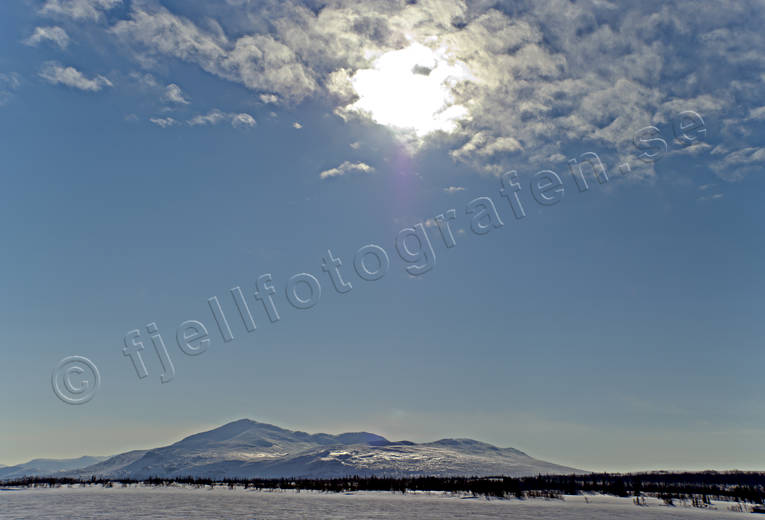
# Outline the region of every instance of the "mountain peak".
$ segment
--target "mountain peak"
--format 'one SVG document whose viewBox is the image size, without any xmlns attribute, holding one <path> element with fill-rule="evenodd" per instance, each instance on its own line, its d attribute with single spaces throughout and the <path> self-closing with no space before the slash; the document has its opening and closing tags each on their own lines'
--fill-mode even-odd
<svg viewBox="0 0 765 520">
<path fill-rule="evenodd" d="M 363 431 L 334 434 L 293 431 L 269 424 L 243 418 L 210 430 L 191 435 L 171 445 L 148 450 L 124 453 L 97 464 L 70 471 L 68 475 L 89 477 L 93 475 L 115 478 L 179 477 L 184 476 L 223 478 L 343 477 L 351 474 L 384 476 L 419 475 L 445 476 L 470 475 L 496 475 L 519 476 L 541 474 L 571 474 L 577 470 L 538 460 L 511 448 L 501 448 L 479 441 L 463 438 L 447 438 L 424 444 L 403 441 L 391 442 L 379 435 Z"/>
</svg>

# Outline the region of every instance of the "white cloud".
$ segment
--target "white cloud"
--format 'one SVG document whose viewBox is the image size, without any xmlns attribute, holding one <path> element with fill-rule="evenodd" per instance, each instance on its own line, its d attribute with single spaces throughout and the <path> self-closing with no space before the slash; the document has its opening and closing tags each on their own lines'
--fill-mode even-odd
<svg viewBox="0 0 765 520">
<path fill-rule="evenodd" d="M 54 62 L 48 62 L 43 65 L 40 71 L 39 75 L 48 82 L 55 85 L 60 84 L 81 90 L 94 92 L 102 90 L 105 87 L 109 87 L 113 86 L 112 82 L 104 76 L 99 75 L 92 78 L 88 78 L 75 68 L 70 66 L 66 67 Z"/>
<path fill-rule="evenodd" d="M 95 21 L 101 19 L 103 12 L 114 8 L 123 3 L 122 0 L 47 0 L 40 10 L 40 14 L 45 15 L 56 15 L 68 17 L 78 20 L 90 20 Z"/>
<path fill-rule="evenodd" d="M 232 42 L 220 31 L 209 31 L 199 27 L 189 19 L 176 15 L 161 6 L 147 7 L 140 5 L 134 5 L 129 19 L 120 21 L 111 29 L 112 33 L 130 45 L 140 48 L 140 52 L 170 56 L 199 65 L 202 69 L 224 78 L 239 82 L 252 89 L 268 92 L 278 92 L 281 97 L 291 101 L 300 101 L 315 91 L 317 86 L 309 70 L 290 47 L 267 34 L 245 35 Z"/>
<path fill-rule="evenodd" d="M 251 127 L 255 126 L 256 122 L 254 118 L 250 114 L 244 113 L 234 114 L 231 120 L 231 125 L 238 128 L 247 127 Z"/>
<path fill-rule="evenodd" d="M 228 122 L 234 127 L 239 128 L 255 126 L 256 122 L 254 118 L 250 114 L 244 113 L 229 113 L 223 112 L 217 109 L 214 109 L 206 114 L 198 115 L 187 121 L 190 126 L 194 126 L 207 125 L 214 126 L 224 122 Z"/>
<path fill-rule="evenodd" d="M 20 74 L 13 72 L 8 73 L 0 73 L 0 87 L 5 88 L 12 90 L 16 90 L 20 87 L 21 83 Z"/>
<path fill-rule="evenodd" d="M 188 121 L 188 124 L 192 126 L 207 125 L 216 125 L 225 120 L 229 118 L 229 115 L 224 113 L 219 110 L 215 109 L 206 114 L 202 115 L 198 115 Z"/>
<path fill-rule="evenodd" d="M 31 46 L 36 46 L 45 41 L 50 41 L 56 44 L 62 49 L 66 49 L 69 44 L 70 39 L 67 33 L 63 28 L 55 26 L 50 26 L 48 27 L 36 27 L 32 35 L 23 41 L 25 44 Z"/>
<path fill-rule="evenodd" d="M 0 73 L 0 107 L 3 106 L 9 102 L 21 85 L 20 75 L 14 72 L 9 73 Z"/>
<path fill-rule="evenodd" d="M 165 128 L 177 125 L 178 121 L 171 117 L 167 117 L 163 118 L 150 118 L 149 120 L 151 123 L 161 127 L 161 128 Z"/>
<path fill-rule="evenodd" d="M 465 188 L 463 187 L 454 186 L 450 186 L 444 189 L 445 192 L 450 194 L 454 194 L 465 190 Z"/>
<path fill-rule="evenodd" d="M 183 104 L 189 104 L 190 102 L 185 96 L 181 88 L 177 84 L 171 83 L 165 87 L 165 91 L 162 97 L 163 100 L 170 103 Z"/>
<path fill-rule="evenodd" d="M 727 154 L 723 160 L 723 163 L 728 166 L 745 165 L 756 163 L 761 163 L 765 164 L 765 147 L 747 147 L 745 148 L 739 149 Z"/>
<path fill-rule="evenodd" d="M 139 83 L 140 86 L 146 88 L 159 88 L 159 84 L 156 79 L 152 74 L 148 73 L 131 72 L 130 77 Z"/>
<path fill-rule="evenodd" d="M 292 126 L 296 129 L 302 129 L 303 127 L 303 125 L 302 124 L 298 122 L 294 122 Z"/>
<path fill-rule="evenodd" d="M 701 153 L 709 152 L 714 148 L 708 143 L 701 141 L 688 146 L 675 147 L 669 152 L 674 155 L 686 155 L 697 156 L 703 154 Z"/>
<path fill-rule="evenodd" d="M 755 171 L 760 170 L 765 166 L 765 147 L 752 146 L 731 150 L 724 147 L 718 146 L 710 153 L 723 157 L 711 164 L 712 169 L 716 172 L 719 177 L 731 181 L 736 181 Z"/>
<path fill-rule="evenodd" d="M 374 171 L 373 167 L 363 162 L 354 162 L 346 161 L 338 166 L 321 172 L 319 177 L 322 179 L 326 179 L 345 175 L 349 173 L 370 173 Z"/>
<path fill-rule="evenodd" d="M 509 154 L 522 151 L 523 147 L 518 140 L 512 137 L 498 137 L 490 135 L 488 131 L 480 131 L 474 135 L 463 145 L 459 148 L 451 152 L 452 157 L 458 160 L 467 160 L 476 156 L 484 158 L 490 158 L 498 154 Z"/>
<path fill-rule="evenodd" d="M 416 43 L 444 52 L 468 69 L 471 77 L 447 85 L 455 105 L 464 106 L 468 112 L 448 126 L 449 136 L 437 142 L 451 148 L 453 160 L 498 174 L 510 164 L 518 168 L 543 165 L 571 150 L 603 149 L 602 158 L 611 168 L 623 157 L 636 155 L 632 139 L 636 130 L 651 124 L 671 126 L 671 119 L 682 110 L 696 110 L 706 118 L 724 118 L 717 140 L 731 152 L 759 146 L 757 127 L 765 118 L 765 32 L 765 7 L 755 2 L 680 0 L 645 0 L 638 4 L 600 0 L 529 2 L 426 0 L 418 2 L 388 2 L 381 0 L 336 0 L 321 3 L 297 0 L 234 1 L 194 5 L 194 20 L 149 1 L 133 1 L 128 15 L 111 26 L 109 33 L 119 39 L 140 63 L 162 66 L 169 58 L 191 63 L 215 76 L 247 86 L 265 104 L 295 105 L 308 98 L 323 96 L 341 113 L 359 99 L 352 80 L 359 70 L 368 70 L 378 57 Z M 41 12 L 95 21 L 121 0 L 47 0 Z M 759 163 L 735 156 L 718 163 L 720 175 L 736 178 Z M 700 143 L 681 153 L 702 155 L 709 149 Z M 634 176 L 656 174 L 650 167 Z M 429 67 L 420 67 L 418 74 L 426 75 Z M 183 10 L 184 3 L 174 3 L 174 9 Z"/>
<path fill-rule="evenodd" d="M 749 115 L 749 119 L 757 120 L 760 121 L 765 120 L 765 106 L 761 106 L 750 110 Z"/>
</svg>

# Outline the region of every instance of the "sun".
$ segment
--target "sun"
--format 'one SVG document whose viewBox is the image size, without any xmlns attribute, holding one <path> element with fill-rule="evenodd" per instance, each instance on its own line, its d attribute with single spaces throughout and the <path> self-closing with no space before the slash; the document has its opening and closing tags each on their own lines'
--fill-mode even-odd
<svg viewBox="0 0 765 520">
<path fill-rule="evenodd" d="M 458 121 L 467 117 L 468 109 L 455 101 L 452 89 L 459 82 L 472 77 L 466 65 L 460 61 L 449 60 L 444 49 L 435 50 L 418 43 L 413 43 L 406 48 L 385 53 L 373 61 L 372 68 L 359 70 L 349 79 L 359 98 L 348 109 L 366 114 L 377 123 L 407 133 L 414 133 L 419 139 L 435 131 L 453 132 Z"/>
</svg>

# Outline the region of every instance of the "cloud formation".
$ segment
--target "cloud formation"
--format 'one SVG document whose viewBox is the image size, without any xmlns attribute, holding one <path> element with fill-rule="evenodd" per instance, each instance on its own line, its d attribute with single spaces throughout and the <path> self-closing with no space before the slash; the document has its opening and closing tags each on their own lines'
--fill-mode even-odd
<svg viewBox="0 0 765 520">
<path fill-rule="evenodd" d="M 77 20 L 87 20 L 96 21 L 101 19 L 103 12 L 114 8 L 121 4 L 123 0 L 47 0 L 40 10 L 40 14 L 47 16 L 58 16 L 71 18 Z"/>
<path fill-rule="evenodd" d="M 42 78 L 54 85 L 59 84 L 85 91 L 96 92 L 101 90 L 105 87 L 113 87 L 112 82 L 106 77 L 99 75 L 92 78 L 88 78 L 76 68 L 69 66 L 63 66 L 56 62 L 48 62 L 44 64 L 39 73 Z"/>
<path fill-rule="evenodd" d="M 720 176 L 739 179 L 760 157 L 754 131 L 765 122 L 765 32 L 765 6 L 754 0 L 708 2 L 701 0 L 646 0 L 637 4 L 620 4 L 607 0 L 552 0 L 540 3 L 529 0 L 431 0 L 416 2 L 401 0 L 237 0 L 199 5 L 186 11 L 183 4 L 174 4 L 174 11 L 148 0 L 135 0 L 123 18 L 114 22 L 108 30 L 139 63 L 158 63 L 172 59 L 192 64 L 218 77 L 246 86 L 265 103 L 290 106 L 320 96 L 341 111 L 359 99 L 351 80 L 358 71 L 370 69 L 378 57 L 414 44 L 425 45 L 466 66 L 471 76 L 448 86 L 455 103 L 468 108 L 440 143 L 450 147 L 452 159 L 494 174 L 518 163 L 540 166 L 563 159 L 572 148 L 605 150 L 614 161 L 634 153 L 632 138 L 637 130 L 648 125 L 667 125 L 682 110 L 693 110 L 723 122 L 717 139 L 727 152 L 713 155 L 711 147 L 696 147 L 692 154 L 712 160 Z M 40 12 L 62 14 L 78 20 L 97 20 L 120 0 L 48 0 Z M 426 75 L 431 68 L 420 64 L 413 73 Z M 635 174 L 655 175 L 649 165 Z"/>
<path fill-rule="evenodd" d="M 214 109 L 205 114 L 199 114 L 187 120 L 186 125 L 194 127 L 197 126 L 215 126 L 222 123 L 227 123 L 236 128 L 250 128 L 256 125 L 256 121 L 250 114 L 244 113 L 227 113 L 217 109 Z M 182 123 L 175 118 L 169 116 L 167 117 L 153 117 L 149 119 L 151 123 L 162 128 L 167 128 L 177 126 Z"/>
<path fill-rule="evenodd" d="M 327 179 L 342 176 L 351 173 L 370 173 L 374 171 L 373 167 L 363 162 L 354 162 L 346 161 L 336 167 L 320 172 L 320 179 Z"/>
<path fill-rule="evenodd" d="M 255 126 L 256 122 L 254 118 L 249 114 L 245 113 L 229 113 L 223 112 L 217 109 L 215 109 L 204 115 L 198 115 L 194 117 L 187 122 L 190 126 L 208 125 L 213 126 L 225 122 L 230 123 L 232 127 L 241 128 L 246 128 Z"/>
<path fill-rule="evenodd" d="M 1 107 L 8 103 L 14 95 L 15 92 L 20 88 L 21 82 L 20 76 L 14 72 L 10 72 L 8 73 L 0 73 L 0 107 Z"/>
<path fill-rule="evenodd" d="M 177 120 L 171 117 L 158 118 L 156 117 L 154 118 L 150 118 L 149 121 L 153 124 L 158 126 L 162 128 L 167 128 L 179 124 Z"/>
<path fill-rule="evenodd" d="M 180 104 L 189 104 L 190 102 L 185 96 L 181 88 L 173 83 L 166 86 L 162 99 L 167 102 L 171 103 Z"/>
<path fill-rule="evenodd" d="M 121 4 L 123 0 L 47 0 L 41 8 L 39 13 L 45 16 L 57 16 L 71 18 L 77 20 L 87 20 L 96 21 L 102 18 L 103 12 L 114 8 Z"/>
<path fill-rule="evenodd" d="M 65 49 L 69 46 L 70 39 L 67 33 L 63 28 L 55 26 L 50 26 L 48 27 L 36 27 L 32 35 L 23 41 L 25 44 L 31 46 L 36 46 L 45 41 L 49 41 L 55 43 L 60 49 Z"/>
</svg>

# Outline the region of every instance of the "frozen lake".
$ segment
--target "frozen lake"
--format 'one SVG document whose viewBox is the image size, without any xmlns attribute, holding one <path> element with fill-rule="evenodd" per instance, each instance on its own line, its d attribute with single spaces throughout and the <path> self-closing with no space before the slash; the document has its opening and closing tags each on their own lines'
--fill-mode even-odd
<svg viewBox="0 0 765 520">
<path fill-rule="evenodd" d="M 261 491 L 221 488 L 155 488 L 137 487 L 104 489 L 99 487 L 64 487 L 53 489 L 0 489 L 0 518 L 5 519 L 201 519 L 219 518 L 248 520 L 283 519 L 394 519 L 411 518 L 440 520 L 455 519 L 508 518 L 522 520 L 610 520 L 695 519 L 754 518 L 749 515 L 729 510 L 731 503 L 714 503 L 712 509 L 702 510 L 681 505 L 666 506 L 654 499 L 647 499 L 647 506 L 635 506 L 630 499 L 602 496 L 589 496 L 586 503 L 583 496 L 567 497 L 563 500 L 501 500 L 437 494 L 397 494 L 382 492 L 343 494 L 283 491 Z"/>
</svg>

